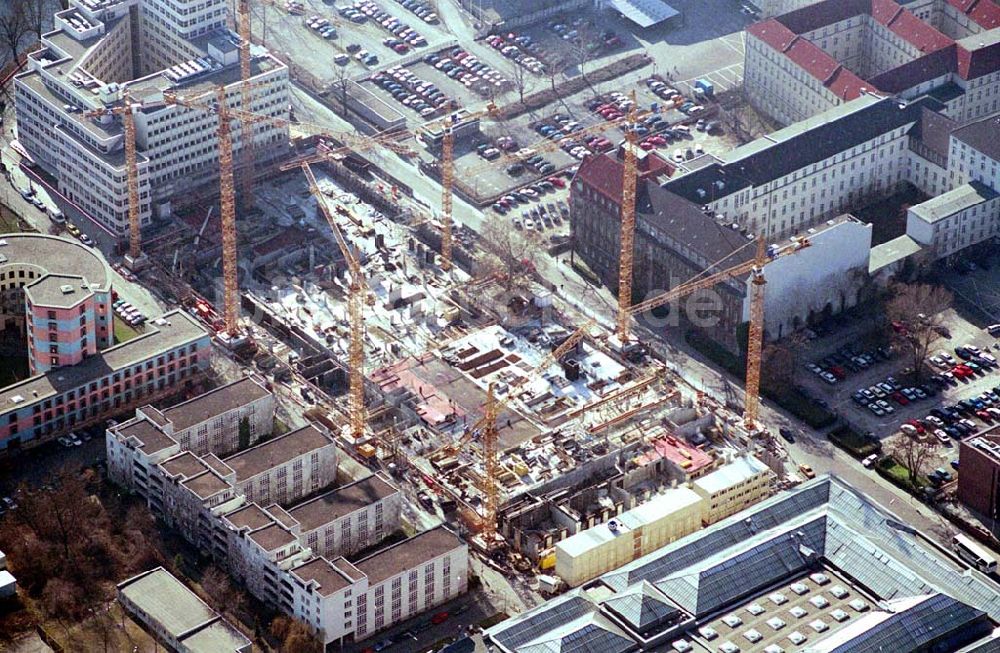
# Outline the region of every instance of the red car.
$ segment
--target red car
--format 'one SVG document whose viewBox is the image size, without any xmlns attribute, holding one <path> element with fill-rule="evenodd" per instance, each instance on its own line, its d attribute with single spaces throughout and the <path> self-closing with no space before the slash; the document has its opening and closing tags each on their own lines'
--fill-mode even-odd
<svg viewBox="0 0 1000 653">
<path fill-rule="evenodd" d="M 889 397 L 898 404 L 902 406 L 908 405 L 909 401 L 902 393 L 898 392 L 893 392 Z"/>
<path fill-rule="evenodd" d="M 971 368 L 963 365 L 957 365 L 951 370 L 955 377 L 960 378 L 968 378 L 974 376 L 974 373 Z"/>
<path fill-rule="evenodd" d="M 449 612 L 439 612 L 433 616 L 431 620 L 432 624 L 437 625 L 445 622 L 449 617 Z"/>
<path fill-rule="evenodd" d="M 550 177 L 546 180 L 548 181 L 558 188 L 565 188 L 565 182 L 558 177 Z"/>
<path fill-rule="evenodd" d="M 993 423 L 994 417 L 990 413 L 985 410 L 979 410 L 975 413 L 981 420 L 987 423 Z"/>
<path fill-rule="evenodd" d="M 922 423 L 915 419 L 910 419 L 905 422 L 915 428 L 918 434 L 922 434 L 925 433 L 925 428 Z"/>
</svg>

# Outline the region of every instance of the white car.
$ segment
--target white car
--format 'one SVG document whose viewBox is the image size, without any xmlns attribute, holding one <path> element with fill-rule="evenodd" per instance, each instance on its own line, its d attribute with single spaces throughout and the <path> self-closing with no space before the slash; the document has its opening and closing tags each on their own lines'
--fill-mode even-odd
<svg viewBox="0 0 1000 653">
<path fill-rule="evenodd" d="M 871 454 L 862 460 L 862 465 L 866 468 L 871 468 L 875 463 L 878 459 L 878 454 Z"/>
</svg>

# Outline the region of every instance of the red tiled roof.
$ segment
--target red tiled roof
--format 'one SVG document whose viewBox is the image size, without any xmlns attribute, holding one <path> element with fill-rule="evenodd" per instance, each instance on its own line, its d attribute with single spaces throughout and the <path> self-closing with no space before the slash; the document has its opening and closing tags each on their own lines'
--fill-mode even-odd
<svg viewBox="0 0 1000 653">
<path fill-rule="evenodd" d="M 894 0 L 872 0 L 872 18 L 882 24 L 922 52 L 929 53 L 952 45 L 954 41 L 918 18 L 911 12 L 897 4 Z"/>
<path fill-rule="evenodd" d="M 861 90 L 865 88 L 869 90 L 877 90 L 874 84 L 865 81 L 843 66 L 839 66 L 838 70 L 825 83 L 832 93 L 843 100 L 847 101 L 855 99 L 861 96 Z"/>
<path fill-rule="evenodd" d="M 827 87 L 833 93 L 842 99 L 849 100 L 860 97 L 862 87 L 873 87 L 839 63 L 831 56 L 807 39 L 797 36 L 787 27 L 773 18 L 750 26 L 747 31 L 786 56 Z"/>
<path fill-rule="evenodd" d="M 1000 5 L 993 0 L 948 0 L 948 3 L 966 15 L 972 20 L 983 28 L 987 30 L 1000 27 Z"/>
<path fill-rule="evenodd" d="M 623 165 L 616 157 L 606 154 L 586 158 L 580 165 L 577 175 L 584 183 L 616 204 L 620 203 L 622 199 Z M 674 167 L 654 152 L 650 152 L 638 160 L 640 173 L 639 179 L 665 174 L 669 176 L 675 171 Z"/>
<path fill-rule="evenodd" d="M 797 38 L 795 33 L 776 18 L 772 18 L 767 20 L 753 24 L 746 28 L 746 32 L 766 43 L 779 52 L 784 52 L 788 45 Z"/>
</svg>

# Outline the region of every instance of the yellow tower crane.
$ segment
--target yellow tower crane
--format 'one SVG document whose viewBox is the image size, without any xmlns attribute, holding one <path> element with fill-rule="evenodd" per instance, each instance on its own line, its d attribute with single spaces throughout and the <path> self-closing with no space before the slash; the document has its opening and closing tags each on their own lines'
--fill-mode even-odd
<svg viewBox="0 0 1000 653">
<path fill-rule="evenodd" d="M 467 428 L 462 438 L 455 443 L 441 448 L 437 451 L 456 451 L 472 440 L 477 433 L 481 434 L 483 463 L 483 474 L 480 489 L 484 494 L 482 521 L 482 532 L 484 540 L 490 546 L 496 539 L 497 514 L 500 503 L 500 487 L 498 482 L 499 468 L 499 439 L 497 421 L 501 413 L 514 398 L 517 389 L 531 377 L 541 372 L 559 360 L 582 341 L 596 321 L 592 319 L 575 331 L 530 371 L 510 384 L 510 389 L 504 399 L 498 401 L 495 395 L 495 384 L 489 383 L 483 415 L 472 426 Z"/>
<path fill-rule="evenodd" d="M 767 248 L 762 237 L 757 237 L 755 257 L 714 273 L 707 274 L 707 270 L 700 275 L 662 294 L 627 308 L 629 317 L 654 309 L 703 289 L 707 289 L 741 275 L 750 274 L 750 318 L 747 354 L 744 414 L 744 425 L 749 432 L 756 428 L 759 409 L 759 392 L 762 342 L 764 327 L 764 266 L 771 260 L 798 252 L 811 245 L 807 239 L 797 240 L 781 248 L 775 247 Z M 718 262 L 709 268 L 715 267 L 722 262 Z"/>
<path fill-rule="evenodd" d="M 310 189 L 316 200 L 334 235 L 346 263 L 350 277 L 348 296 L 348 317 L 350 332 L 348 364 L 349 374 L 349 418 L 351 435 L 355 443 L 359 443 L 364 435 L 366 419 L 365 412 L 364 381 L 364 325 L 363 306 L 366 287 L 361 266 L 343 235 L 323 196 L 308 162 L 301 162 L 301 167 L 308 181 Z"/>
<path fill-rule="evenodd" d="M 634 237 L 636 220 L 635 212 L 636 202 L 636 189 L 638 173 L 636 152 L 637 142 L 635 127 L 636 119 L 636 111 L 633 107 L 629 113 L 629 119 L 625 132 L 626 140 L 624 146 L 623 177 L 623 193 L 620 214 L 620 258 L 619 262 L 618 317 L 616 332 L 623 345 L 628 341 L 630 316 L 628 309 L 632 302 Z"/>
<path fill-rule="evenodd" d="M 425 125 L 424 130 L 433 129 L 434 125 L 442 130 L 441 160 L 440 158 L 441 172 L 442 198 L 441 203 L 442 238 L 441 253 L 442 257 L 441 268 L 446 271 L 451 269 L 452 265 L 453 242 L 452 225 L 453 203 L 454 167 L 454 131 L 457 114 L 452 114 L 442 120 Z M 473 120 L 498 115 L 498 109 L 492 101 L 482 111 L 459 115 L 458 120 Z"/>
</svg>

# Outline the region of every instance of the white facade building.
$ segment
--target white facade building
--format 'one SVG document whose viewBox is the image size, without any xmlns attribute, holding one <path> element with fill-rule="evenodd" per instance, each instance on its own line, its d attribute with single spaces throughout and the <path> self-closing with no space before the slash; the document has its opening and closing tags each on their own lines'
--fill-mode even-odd
<svg viewBox="0 0 1000 653">
<path fill-rule="evenodd" d="M 137 483 L 145 489 L 151 466 L 181 452 L 190 451 L 198 455 L 214 454 L 226 455 L 239 449 L 240 423 L 245 418 L 249 432 L 244 448 L 271 434 L 274 422 L 274 398 L 259 379 L 246 377 L 162 411 L 148 405 L 137 409 L 135 418 L 114 425 L 108 429 L 105 442 L 109 477 L 115 482 L 128 488 Z"/>
<path fill-rule="evenodd" d="M 773 474 L 767 466 L 752 456 L 746 455 L 731 462 L 693 482 L 692 489 L 706 501 L 703 511 L 703 525 L 711 525 L 752 505 L 757 503 L 770 495 L 770 485 Z"/>
<path fill-rule="evenodd" d="M 867 92 L 896 95 L 910 100 L 929 93 L 944 103 L 946 114 L 962 121 L 971 120 L 998 110 L 1000 90 L 1000 6 L 992 2 L 969 3 L 958 0 L 918 0 L 914 2 L 897 2 L 893 0 L 824 0 L 810 3 L 792 2 L 800 7 L 747 28 L 744 86 L 753 105 L 775 120 L 788 125 L 854 99 Z"/>
<path fill-rule="evenodd" d="M 331 559 L 340 556 L 348 556 L 376 544 L 399 528 L 402 497 L 398 490 L 383 477 L 377 474 L 336 489 L 290 508 L 288 512 L 300 541 L 317 555 Z"/>
<path fill-rule="evenodd" d="M 165 91 L 193 99 L 224 85 L 230 107 L 240 105 L 237 38 L 225 30 L 225 0 L 121 0 L 96 3 L 85 0 L 71 0 L 69 8 L 55 14 L 53 31 L 42 35 L 40 49 L 29 55 L 27 70 L 15 77 L 17 129 L 20 142 L 37 162 L 58 180 L 58 190 L 121 239 L 127 233 L 128 195 L 121 116 L 88 117 L 88 112 L 101 112 L 122 106 L 124 92 L 128 92 L 135 122 L 142 226 L 150 224 L 154 215 L 168 217 L 172 201 L 192 201 L 196 190 L 209 189 L 218 178 L 217 120 L 211 112 L 177 106 L 164 101 Z M 279 119 L 286 119 L 289 105 L 288 67 L 257 46 L 252 47 L 252 111 Z M 255 156 L 260 166 L 285 154 L 288 146 L 287 122 L 257 121 L 253 126 Z M 233 130 L 234 150 L 244 147 L 239 129 Z"/>
<path fill-rule="evenodd" d="M 607 522 L 582 531 L 559 542 L 555 546 L 556 574 L 571 587 L 576 587 L 602 574 L 617 568 L 701 528 L 705 501 L 699 494 L 686 487 L 670 489 L 642 504 L 613 518 Z"/>
<path fill-rule="evenodd" d="M 808 248 L 793 254 L 782 256 L 767 263 L 763 272 L 768 285 L 764 297 L 765 328 L 770 337 L 779 339 L 806 325 L 811 317 L 822 313 L 837 314 L 856 305 L 861 298 L 860 291 L 867 279 L 872 241 L 872 226 L 848 215 L 826 221 L 804 231 L 798 242 L 808 241 Z M 743 306 L 744 319 L 748 321 L 750 316 L 751 294 L 748 287 Z"/>
</svg>

